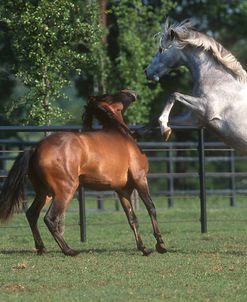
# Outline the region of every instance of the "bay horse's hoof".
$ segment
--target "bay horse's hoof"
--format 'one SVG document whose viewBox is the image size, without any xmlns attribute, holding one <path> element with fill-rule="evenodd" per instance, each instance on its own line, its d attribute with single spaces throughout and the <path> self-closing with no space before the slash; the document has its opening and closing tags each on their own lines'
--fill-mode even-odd
<svg viewBox="0 0 247 302">
<path fill-rule="evenodd" d="M 169 137 L 170 138 L 172 131 L 173 130 L 169 127 L 167 127 L 164 132 L 163 135 L 165 139 L 165 141 L 168 141 Z"/>
<path fill-rule="evenodd" d="M 72 257 L 76 256 L 81 252 L 72 249 L 68 249 L 68 250 L 62 252 L 67 256 L 72 256 Z"/>
<path fill-rule="evenodd" d="M 142 252 L 143 252 L 143 256 L 149 256 L 152 252 L 152 250 L 150 249 L 145 248 Z"/>
<path fill-rule="evenodd" d="M 163 254 L 167 252 L 167 248 L 166 250 L 164 243 L 159 243 L 161 244 L 157 243 L 156 246 L 156 251 L 159 253 Z"/>
</svg>

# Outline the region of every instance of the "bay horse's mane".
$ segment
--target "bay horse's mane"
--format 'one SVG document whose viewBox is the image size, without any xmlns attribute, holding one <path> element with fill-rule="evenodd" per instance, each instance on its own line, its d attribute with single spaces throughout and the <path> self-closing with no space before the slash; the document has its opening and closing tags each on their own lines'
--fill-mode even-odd
<svg viewBox="0 0 247 302">
<path fill-rule="evenodd" d="M 125 123 L 122 118 L 122 111 L 126 110 L 122 107 L 121 114 L 121 119 L 118 114 L 115 113 L 112 105 L 117 103 L 111 96 L 107 95 L 102 96 L 96 96 L 89 98 L 88 104 L 84 107 L 85 109 L 83 116 L 83 125 L 86 130 L 92 130 L 92 118 L 95 117 L 103 127 L 108 127 L 119 130 L 123 134 L 132 136 L 132 132 Z M 124 101 L 120 97 L 120 102 L 123 103 L 123 107 L 125 107 Z M 89 116 L 89 123 L 87 121 Z"/>
<path fill-rule="evenodd" d="M 208 52 L 212 54 L 216 60 L 220 63 L 233 74 L 238 81 L 246 83 L 247 81 L 247 74 L 238 60 L 234 56 L 231 52 L 227 50 L 219 43 L 209 36 L 196 30 L 194 27 L 193 21 L 187 19 L 179 23 L 174 23 L 170 25 L 169 24 L 168 18 L 164 26 L 164 31 L 161 33 L 159 33 L 160 39 L 160 46 L 163 50 L 167 48 L 166 44 L 171 45 L 171 42 L 176 47 L 181 49 L 187 46 L 199 47 Z"/>
</svg>

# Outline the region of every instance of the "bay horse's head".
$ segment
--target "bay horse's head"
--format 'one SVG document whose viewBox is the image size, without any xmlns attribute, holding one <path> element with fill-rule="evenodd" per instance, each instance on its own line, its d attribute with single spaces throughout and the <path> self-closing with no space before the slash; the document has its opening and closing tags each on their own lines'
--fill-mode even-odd
<svg viewBox="0 0 247 302">
<path fill-rule="evenodd" d="M 97 118 L 104 127 L 117 127 L 121 129 L 125 129 L 127 131 L 128 128 L 123 119 L 123 114 L 131 103 L 135 101 L 138 95 L 132 90 L 128 89 L 125 89 L 115 94 L 106 94 L 99 96 L 93 96 L 89 97 L 87 106 L 86 107 L 86 111 L 84 117 L 83 123 L 86 129 L 92 129 L 92 121 L 93 117 Z"/>
<path fill-rule="evenodd" d="M 131 103 L 135 101 L 137 97 L 137 95 L 133 90 L 127 89 L 125 89 L 115 94 L 109 95 L 111 94 L 106 94 L 99 96 L 91 96 L 88 101 L 88 104 L 93 104 L 98 106 L 99 107 L 103 107 L 107 108 L 111 111 L 113 112 L 120 117 L 124 113 Z"/>
</svg>

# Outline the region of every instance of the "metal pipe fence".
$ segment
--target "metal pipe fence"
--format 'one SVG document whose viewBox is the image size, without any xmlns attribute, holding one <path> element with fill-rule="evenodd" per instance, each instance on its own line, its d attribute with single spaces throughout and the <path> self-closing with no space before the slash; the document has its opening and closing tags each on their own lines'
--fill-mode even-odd
<svg viewBox="0 0 247 302">
<path fill-rule="evenodd" d="M 152 188 L 152 195 L 163 196 L 167 199 L 168 208 L 174 205 L 176 198 L 183 198 L 187 195 L 192 196 L 198 196 L 200 201 L 201 225 L 201 233 L 207 232 L 207 224 L 206 195 L 222 195 L 229 196 L 230 206 L 235 206 L 237 195 L 247 193 L 246 189 L 237 187 L 236 179 L 246 177 L 247 173 L 243 171 L 237 171 L 236 166 L 236 161 L 243 161 L 247 159 L 247 156 L 238 155 L 231 149 L 226 147 L 223 143 L 217 142 L 205 142 L 204 134 L 204 130 L 190 127 L 171 127 L 177 130 L 186 129 L 191 131 L 195 131 L 199 134 L 197 141 L 181 142 L 140 141 L 139 145 L 148 156 L 150 164 L 149 182 Z M 24 148 L 34 146 L 36 143 L 33 138 L 31 140 L 11 138 L 12 139 L 0 139 L 0 176 L 3 180 L 6 177 L 10 163 L 15 159 L 17 152 L 21 152 Z M 85 242 L 86 236 L 85 203 L 85 196 L 94 196 L 97 203 L 98 209 L 104 209 L 103 199 L 112 196 L 112 192 L 101 192 L 85 191 L 80 187 L 78 193 L 79 202 L 80 216 L 81 240 Z M 0 126 L 0 132 L 7 132 L 9 134 L 18 132 L 35 133 L 45 133 L 57 131 L 81 131 L 81 125 L 70 125 L 68 126 Z M 228 188 L 208 188 L 206 185 L 206 178 L 208 183 L 210 179 L 216 180 L 219 178 L 228 180 Z M 216 165 L 220 162 L 224 163 L 228 170 L 226 171 L 207 171 L 207 165 Z M 185 188 L 181 188 L 181 181 L 186 181 L 193 179 L 194 188 L 187 184 Z M 180 164 L 193 167 L 188 170 L 180 171 L 176 168 Z M 117 202 L 116 208 L 120 207 Z M 160 185 L 155 184 L 160 181 Z M 218 153 L 212 155 L 212 152 Z"/>
</svg>

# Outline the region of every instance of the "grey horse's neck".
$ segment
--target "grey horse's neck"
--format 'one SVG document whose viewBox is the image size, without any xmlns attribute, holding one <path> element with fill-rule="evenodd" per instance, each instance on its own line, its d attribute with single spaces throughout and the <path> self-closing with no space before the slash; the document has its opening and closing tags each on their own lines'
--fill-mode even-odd
<svg viewBox="0 0 247 302">
<path fill-rule="evenodd" d="M 200 95 L 201 93 L 205 93 L 206 88 L 212 89 L 212 86 L 218 84 L 220 78 L 225 83 L 233 80 L 233 76 L 219 63 L 216 60 L 211 54 L 199 48 L 188 47 L 182 50 L 184 63 L 189 69 L 192 75 L 193 81 L 193 95 Z"/>
</svg>

